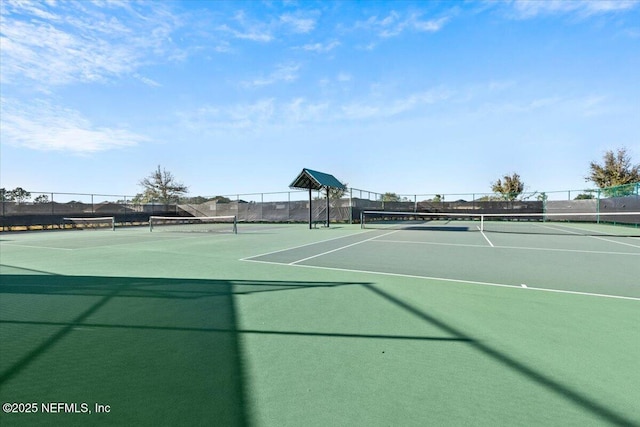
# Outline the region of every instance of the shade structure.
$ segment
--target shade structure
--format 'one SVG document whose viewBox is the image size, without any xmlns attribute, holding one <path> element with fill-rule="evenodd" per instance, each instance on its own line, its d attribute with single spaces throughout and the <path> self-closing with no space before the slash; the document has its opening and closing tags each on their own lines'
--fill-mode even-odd
<svg viewBox="0 0 640 427">
<path fill-rule="evenodd" d="M 346 186 L 332 175 L 305 168 L 304 168 L 294 181 L 290 184 L 290 188 L 297 189 L 307 189 L 309 192 L 309 227 L 311 230 L 313 221 L 312 214 L 312 190 L 325 190 L 326 196 L 326 226 L 329 227 L 330 219 L 330 214 L 329 191 L 332 188 L 346 190 Z"/>
</svg>

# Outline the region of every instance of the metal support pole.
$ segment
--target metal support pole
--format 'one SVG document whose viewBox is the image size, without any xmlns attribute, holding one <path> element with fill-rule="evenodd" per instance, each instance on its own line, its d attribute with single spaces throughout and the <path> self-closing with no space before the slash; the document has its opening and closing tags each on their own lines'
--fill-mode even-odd
<svg viewBox="0 0 640 427">
<path fill-rule="evenodd" d="M 353 190 L 351 187 L 349 190 L 349 224 L 353 224 Z"/>
<path fill-rule="evenodd" d="M 312 229 L 312 190 L 313 189 L 309 188 L 309 229 Z"/>
<path fill-rule="evenodd" d="M 326 186 L 326 227 L 329 228 L 330 224 L 330 197 L 329 186 Z"/>
</svg>

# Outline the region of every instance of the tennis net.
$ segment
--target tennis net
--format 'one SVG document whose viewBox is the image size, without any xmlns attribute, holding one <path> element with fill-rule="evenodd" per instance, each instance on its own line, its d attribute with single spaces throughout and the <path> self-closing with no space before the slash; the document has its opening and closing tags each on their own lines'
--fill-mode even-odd
<svg viewBox="0 0 640 427">
<path fill-rule="evenodd" d="M 112 216 L 108 217 L 63 217 L 63 228 L 86 229 L 106 229 L 115 230 L 115 218 Z"/>
<path fill-rule="evenodd" d="M 194 232 L 229 233 L 237 234 L 237 220 L 236 216 L 191 217 L 177 217 L 155 216 L 150 216 L 149 221 L 150 231 Z"/>
<path fill-rule="evenodd" d="M 453 213 L 388 212 L 382 211 L 362 211 L 361 216 L 361 227 L 369 229 L 383 228 L 388 229 L 413 230 L 499 232 L 508 233 L 574 235 L 615 236 L 623 236 L 640 237 L 640 212 L 560 213 L 511 213 L 505 214 Z"/>
</svg>

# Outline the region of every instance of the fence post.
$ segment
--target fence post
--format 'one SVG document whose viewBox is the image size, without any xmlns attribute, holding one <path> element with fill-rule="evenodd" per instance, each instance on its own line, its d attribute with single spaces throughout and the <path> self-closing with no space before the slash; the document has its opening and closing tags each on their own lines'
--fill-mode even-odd
<svg viewBox="0 0 640 427">
<path fill-rule="evenodd" d="M 353 189 L 349 187 L 349 224 L 353 224 Z"/>
</svg>

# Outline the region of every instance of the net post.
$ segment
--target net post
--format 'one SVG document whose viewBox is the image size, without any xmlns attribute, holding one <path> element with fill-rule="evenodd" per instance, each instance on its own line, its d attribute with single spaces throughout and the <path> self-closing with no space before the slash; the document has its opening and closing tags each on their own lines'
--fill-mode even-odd
<svg viewBox="0 0 640 427">
<path fill-rule="evenodd" d="M 233 216 L 233 234 L 237 234 L 237 216 Z"/>
<path fill-rule="evenodd" d="M 153 225 L 152 216 L 150 216 L 149 219 L 149 231 L 152 232 L 153 230 Z"/>
<path fill-rule="evenodd" d="M 112 219 L 111 229 L 113 231 L 115 231 L 115 216 L 114 216 L 110 218 Z"/>
<path fill-rule="evenodd" d="M 480 231 L 483 232 L 484 232 L 484 214 L 480 214 Z"/>
</svg>

